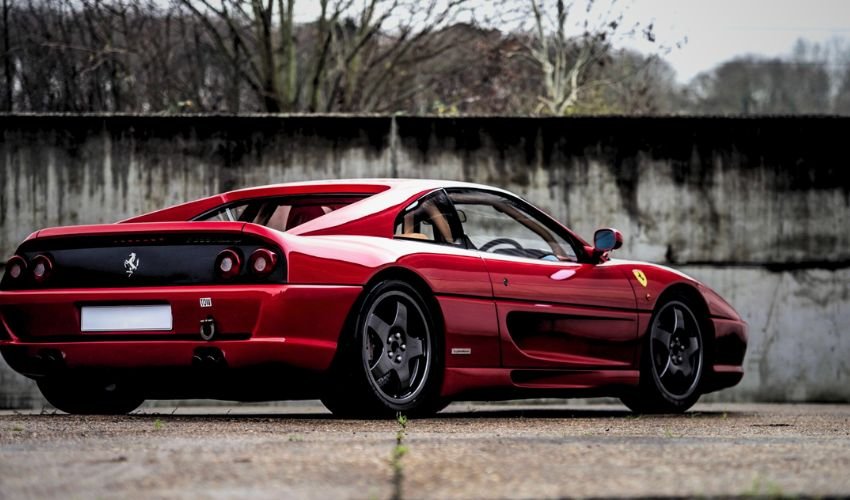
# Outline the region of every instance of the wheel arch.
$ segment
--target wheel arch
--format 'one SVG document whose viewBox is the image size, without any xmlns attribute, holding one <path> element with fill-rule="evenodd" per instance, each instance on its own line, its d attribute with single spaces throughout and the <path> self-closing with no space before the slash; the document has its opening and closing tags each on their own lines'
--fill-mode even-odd
<svg viewBox="0 0 850 500">
<path fill-rule="evenodd" d="M 358 307 L 369 290 L 378 283 L 388 280 L 397 280 L 402 281 L 412 286 L 422 297 L 427 302 L 431 312 L 434 316 L 433 318 L 435 325 L 438 329 L 438 333 L 444 335 L 445 327 L 443 314 L 434 292 L 425 279 L 420 275 L 414 271 L 408 268 L 399 266 L 392 266 L 383 269 L 374 275 L 367 283 L 364 287 L 363 291 L 358 299 Z"/>
<path fill-rule="evenodd" d="M 399 266 L 392 266 L 379 270 L 364 284 L 361 292 L 351 307 L 337 341 L 337 348 L 332 362 L 324 377 L 321 400 L 334 414 L 371 415 L 384 414 L 386 409 L 374 402 L 365 407 L 359 401 L 352 410 L 350 398 L 352 394 L 359 394 L 359 386 L 370 383 L 365 379 L 347 385 L 336 380 L 339 375 L 344 375 L 345 380 L 354 381 L 358 376 L 358 372 L 352 361 L 351 355 L 358 348 L 356 344 L 358 323 L 361 311 L 373 290 L 381 283 L 391 280 L 402 282 L 412 288 L 421 298 L 428 310 L 428 318 L 433 326 L 432 341 L 437 349 L 437 359 L 444 359 L 432 365 L 432 371 L 428 383 L 416 397 L 418 401 L 417 406 L 410 410 L 415 415 L 429 415 L 444 407 L 440 395 L 444 379 L 445 335 L 445 324 L 442 313 L 434 293 L 425 280 L 415 271 Z"/>
<path fill-rule="evenodd" d="M 704 365 L 709 368 L 713 366 L 715 335 L 714 329 L 708 304 L 703 296 L 695 286 L 687 283 L 675 283 L 667 288 L 660 294 L 655 307 L 653 313 L 661 306 L 671 299 L 679 297 L 686 299 L 690 305 L 696 308 L 695 312 L 701 328 L 704 333 L 703 340 L 705 344 L 704 351 Z M 648 328 L 652 328 L 650 323 Z"/>
<path fill-rule="evenodd" d="M 680 282 L 671 285 L 665 289 L 663 291 L 659 296 L 655 306 L 660 305 L 670 299 L 671 296 L 682 296 L 692 301 L 692 304 L 700 308 L 699 312 L 704 313 L 707 317 L 709 313 L 708 305 L 703 296 L 695 286 L 685 283 Z"/>
<path fill-rule="evenodd" d="M 413 270 L 399 266 L 391 266 L 382 269 L 376 273 L 364 284 L 361 292 L 353 304 L 339 333 L 337 344 L 336 360 L 355 336 L 351 334 L 356 326 L 356 321 L 360 309 L 369 292 L 380 282 L 390 280 L 402 281 L 413 287 L 422 297 L 426 301 L 432 316 L 432 320 L 437 330 L 437 334 L 443 336 L 442 341 L 445 342 L 445 323 L 443 314 L 435 295 L 433 291 L 424 278 Z"/>
</svg>

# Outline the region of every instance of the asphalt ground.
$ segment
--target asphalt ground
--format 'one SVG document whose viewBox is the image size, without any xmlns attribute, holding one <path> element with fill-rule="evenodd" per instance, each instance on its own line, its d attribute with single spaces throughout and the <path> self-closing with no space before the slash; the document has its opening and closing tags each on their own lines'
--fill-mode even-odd
<svg viewBox="0 0 850 500">
<path fill-rule="evenodd" d="M 0 412 L 0 498 L 412 498 L 677 497 L 850 496 L 850 405 L 794 405 L 702 404 L 683 416 L 633 416 L 617 405 L 554 404 L 453 404 L 436 418 L 408 421 L 404 430 L 397 421 L 336 420 L 317 403 L 278 406 L 186 407 L 150 407 L 124 417 L 71 416 L 52 411 Z"/>
</svg>

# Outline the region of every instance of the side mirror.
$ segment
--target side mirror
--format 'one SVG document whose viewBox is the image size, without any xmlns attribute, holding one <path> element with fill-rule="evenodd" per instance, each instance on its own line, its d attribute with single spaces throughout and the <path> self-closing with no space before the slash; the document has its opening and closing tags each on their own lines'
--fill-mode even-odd
<svg viewBox="0 0 850 500">
<path fill-rule="evenodd" d="M 610 228 L 598 229 L 594 234 L 594 253 L 601 255 L 612 250 L 620 248 L 623 242 L 623 236 L 618 230 Z"/>
</svg>

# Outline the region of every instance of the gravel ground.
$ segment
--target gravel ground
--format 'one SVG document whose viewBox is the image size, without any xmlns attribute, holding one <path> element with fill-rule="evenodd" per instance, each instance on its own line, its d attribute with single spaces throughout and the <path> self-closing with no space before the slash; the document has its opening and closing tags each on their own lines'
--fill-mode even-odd
<svg viewBox="0 0 850 500">
<path fill-rule="evenodd" d="M 281 406 L 263 406 L 148 408 L 123 417 L 85 417 L 35 412 L 0 412 L 0 498 L 282 498 L 492 498 L 686 496 L 850 496 L 850 406 L 703 404 L 684 416 L 634 417 L 615 405 L 510 405 L 454 404 L 436 418 L 408 421 L 403 444 L 407 451 L 394 462 L 400 425 L 394 421 L 335 420 L 318 404 L 306 403 Z"/>
</svg>

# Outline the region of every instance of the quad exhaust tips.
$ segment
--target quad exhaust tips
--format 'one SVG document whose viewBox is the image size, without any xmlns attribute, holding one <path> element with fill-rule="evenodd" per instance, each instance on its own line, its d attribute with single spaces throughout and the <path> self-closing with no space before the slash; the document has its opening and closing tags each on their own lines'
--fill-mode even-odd
<svg viewBox="0 0 850 500">
<path fill-rule="evenodd" d="M 66 368 L 65 355 L 62 351 L 55 349 L 43 349 L 35 356 L 35 360 L 42 372 L 49 374 L 57 372 Z"/>
<path fill-rule="evenodd" d="M 192 359 L 192 363 L 193 367 L 206 369 L 217 368 L 225 368 L 227 365 L 224 354 L 219 348 L 209 348 L 201 347 L 196 349 L 195 350 Z"/>
</svg>

